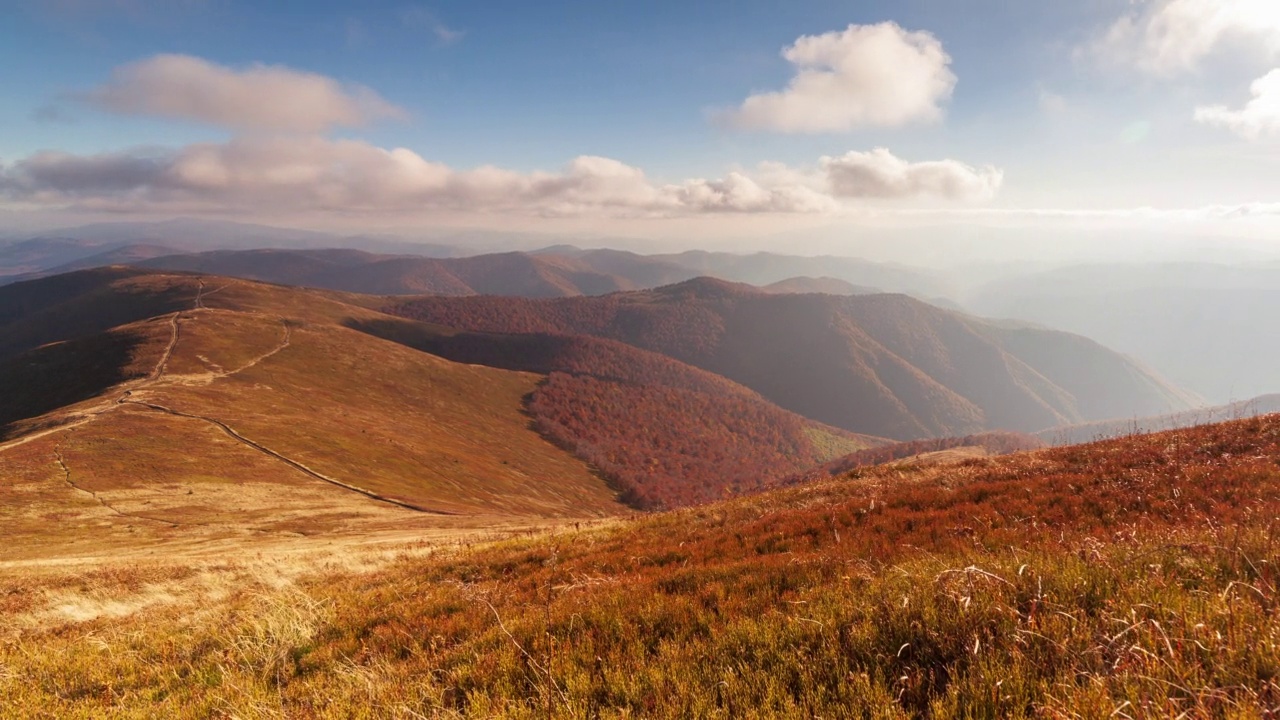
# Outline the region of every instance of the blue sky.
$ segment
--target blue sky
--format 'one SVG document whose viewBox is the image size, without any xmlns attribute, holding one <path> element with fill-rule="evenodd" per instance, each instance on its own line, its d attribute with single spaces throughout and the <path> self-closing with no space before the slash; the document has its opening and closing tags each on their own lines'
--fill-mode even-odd
<svg viewBox="0 0 1280 720">
<path fill-rule="evenodd" d="M 1097 222 L 1159 221 L 1200 223 L 1227 214 L 1269 217 L 1280 200 L 1275 139 L 1280 129 L 1280 81 L 1250 109 L 1251 87 L 1280 65 L 1280 13 L 1269 0 L 1085 0 L 1070 3 L 999 0 L 652 2 L 241 2 L 237 0 L 7 0 L 0 7 L 0 209 L 55 217 L 231 213 L 308 224 L 456 224 L 641 233 L 700 227 L 724 233 L 903 220 L 918 214 L 976 222 L 1046 222 L 1047 211 Z M 213 83 L 243 104 L 297 103 L 287 90 L 260 98 L 254 68 L 281 72 L 272 82 L 329 82 L 324 108 L 337 119 L 312 127 L 276 117 L 230 122 L 202 86 L 175 100 L 195 83 Z M 782 57 L 806 35 L 825 44 L 810 66 Z M 354 120 L 342 114 L 366 93 L 382 104 Z M 819 90 L 787 93 L 806 68 L 818 76 Z"/>
</svg>

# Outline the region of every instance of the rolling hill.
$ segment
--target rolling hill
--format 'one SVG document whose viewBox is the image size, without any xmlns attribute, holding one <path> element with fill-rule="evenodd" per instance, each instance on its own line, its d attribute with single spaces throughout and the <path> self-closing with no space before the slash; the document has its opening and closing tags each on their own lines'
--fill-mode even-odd
<svg viewBox="0 0 1280 720">
<path fill-rule="evenodd" d="M 856 286 L 879 288 L 883 291 L 907 294 L 918 297 L 949 297 L 955 294 L 952 282 L 937 273 L 893 263 L 876 262 L 855 257 L 821 256 L 798 256 L 767 252 L 743 254 L 694 250 L 681 253 L 648 256 L 653 260 L 665 262 L 687 269 L 697 276 L 707 276 L 759 286 L 769 285 L 795 277 L 831 277 Z"/>
<path fill-rule="evenodd" d="M 884 444 L 845 455 L 786 479 L 781 485 L 796 485 L 825 480 L 845 475 L 863 468 L 889 464 L 904 465 L 930 464 L 965 458 L 980 458 L 1032 451 L 1049 446 L 1044 440 L 1029 434 L 996 431 L 961 437 L 941 438 Z"/>
<path fill-rule="evenodd" d="M 370 310 L 383 299 L 206 276 L 110 267 L 6 286 L 0 293 L 0 384 L 17 389 L 0 399 L 0 436 L 16 444 L 63 436 L 58 428 L 68 424 L 81 438 L 97 432 L 136 437 L 140 412 L 153 424 L 183 418 L 237 439 L 224 424 L 253 442 L 240 442 L 251 451 L 269 447 L 324 476 L 400 503 L 445 512 L 546 516 L 622 509 L 612 499 L 617 490 L 633 507 L 674 507 L 767 487 L 807 467 L 882 442 L 812 421 L 778 408 L 745 387 L 664 356 L 603 339 L 474 334 L 415 322 Z M 197 448 L 217 467 L 237 467 L 190 437 L 160 435 L 155 444 Z M 172 343 L 172 358 L 156 359 L 166 343 Z M 544 492 L 535 485 L 549 475 L 557 477 Z"/>
<path fill-rule="evenodd" d="M 73 309 L 83 318 L 76 337 L 8 355 L 0 364 L 0 384 L 20 390 L 0 400 L 0 477 L 5 478 L 0 506 L 13 541 L 37 537 L 47 517 L 31 511 L 42 507 L 55 514 L 68 542 L 106 544 L 142 531 L 160 541 L 209 532 L 315 533 L 357 519 L 375 521 L 398 514 L 553 517 L 615 514 L 624 510 L 609 487 L 581 461 L 550 443 L 530 427 L 524 399 L 537 389 L 541 376 L 451 362 L 343 327 L 341 320 L 376 314 L 316 295 L 299 296 L 298 291 L 210 277 L 137 273 L 98 273 L 99 287 L 35 314 L 46 320 Z M 21 320 L 0 327 L 6 348 L 33 342 Z M 144 315 L 160 312 L 95 334 L 92 324 L 115 323 L 125 309 Z M 111 299 L 149 297 L 149 301 L 106 311 Z M 50 382 L 67 376 L 73 383 Z"/>
<path fill-rule="evenodd" d="M 156 222 L 111 222 L 56 229 L 32 235 L 0 236 L 0 285 L 77 270 L 136 261 L 167 255 L 216 251 L 250 251 L 260 248 L 275 248 L 304 250 L 335 247 L 360 248 L 366 252 L 394 253 L 412 256 L 449 257 L 468 254 L 460 248 L 428 242 L 415 242 L 375 236 L 344 236 L 321 232 L 228 221 L 191 218 L 173 218 Z"/>
<path fill-rule="evenodd" d="M 72 262 L 100 253 L 103 246 L 91 242 L 59 237 L 35 237 L 22 240 L 0 244 L 0 282 L 12 277 L 39 272 L 45 269 Z"/>
<path fill-rule="evenodd" d="M 568 245 L 551 246 L 536 251 L 469 254 L 457 248 L 365 238 L 350 238 L 252 225 L 175 221 L 150 224 L 112 224 L 67 230 L 69 238 L 39 237 L 0 246 L 0 285 L 82 269 L 125 263 L 154 269 L 179 270 L 370 294 L 486 294 L 531 297 L 563 297 L 652 288 L 682 282 L 704 275 L 764 286 L 769 292 L 794 293 L 867 294 L 884 291 L 904 292 L 948 308 L 949 285 L 932 275 L 902 267 L 848 258 L 810 258 L 768 254 L 746 255 L 692 252 L 673 255 L 646 255 L 614 249 L 583 249 Z M 254 242 L 273 249 L 252 248 Z"/>
<path fill-rule="evenodd" d="M 766 292 L 774 294 L 809 294 L 816 293 L 838 295 L 860 295 L 875 294 L 883 291 L 873 287 L 854 285 L 839 278 L 825 277 L 795 277 L 764 285 L 761 289 Z"/>
<path fill-rule="evenodd" d="M 554 246 L 533 252 L 506 252 L 451 258 L 430 258 L 417 255 L 380 255 L 354 250 L 275 249 L 271 250 L 224 250 L 139 259 L 137 266 L 158 269 L 193 271 L 280 283 L 371 294 L 497 295 L 540 298 L 607 294 L 612 292 L 654 288 L 687 281 L 701 275 L 765 286 L 767 292 L 786 293 L 873 294 L 883 287 L 929 299 L 941 293 L 942 284 L 914 271 L 846 258 L 794 258 L 787 256 L 741 256 L 724 253 L 651 256 L 610 249 L 585 250 L 570 246 Z M 770 262 L 816 273 L 824 268 L 844 273 L 844 277 L 781 275 L 769 267 Z M 948 300 L 928 300 L 948 306 Z"/>
<path fill-rule="evenodd" d="M 770 487 L 795 473 L 849 453 L 881 445 L 886 441 L 825 425 L 777 407 L 746 387 L 665 356 L 615 341 L 585 335 L 469 333 L 398 319 L 353 322 L 350 326 L 454 361 L 544 374 L 549 377 L 529 398 L 528 410 L 539 430 L 607 476 L 629 504 L 648 509 L 689 505 Z"/>
<path fill-rule="evenodd" d="M 965 435 L 993 429 L 1032 431 L 1080 421 L 1188 409 L 1197 399 L 1173 387 L 1135 363 L 1079 336 L 1036 329 L 1006 326 L 941 309 L 901 295 L 838 297 L 827 295 L 770 295 L 746 285 L 701 278 L 653 290 L 589 298 L 542 300 L 486 297 L 464 298 L 433 297 L 391 302 L 385 309 L 397 315 L 474 332 L 588 335 L 611 339 L 665 355 L 741 383 L 780 406 L 810 418 L 859 433 L 902 440 Z"/>
</svg>

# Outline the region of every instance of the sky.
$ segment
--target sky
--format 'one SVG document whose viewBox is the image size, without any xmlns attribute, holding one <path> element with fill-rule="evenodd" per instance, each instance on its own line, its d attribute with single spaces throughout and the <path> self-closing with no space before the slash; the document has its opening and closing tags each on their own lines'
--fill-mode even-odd
<svg viewBox="0 0 1280 720">
<path fill-rule="evenodd" d="M 18 227 L 100 220 L 203 216 L 352 231 L 408 232 L 444 228 L 740 242 L 829 251 L 851 236 L 947 240 L 978 231 L 1055 239 L 1195 236 L 1267 244 L 1280 228 L 1280 7 L 1274 0 L 955 0 L 742 0 L 735 2 L 528 0 L 405 2 L 186 0 L 0 0 L 0 224 Z"/>
</svg>

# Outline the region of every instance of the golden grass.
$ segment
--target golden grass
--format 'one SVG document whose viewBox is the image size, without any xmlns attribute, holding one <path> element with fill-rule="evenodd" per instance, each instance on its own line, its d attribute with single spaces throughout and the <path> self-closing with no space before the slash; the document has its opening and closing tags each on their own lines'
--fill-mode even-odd
<svg viewBox="0 0 1280 720">
<path fill-rule="evenodd" d="M 159 283 L 168 294 L 192 293 L 192 309 L 123 327 L 138 338 L 130 363 L 132 379 L 87 400 L 12 425 L 13 439 L 0 445 L 0 521 L 4 522 L 0 561 L 259 535 L 311 535 L 388 527 L 450 528 L 494 522 L 497 517 L 573 517 L 609 515 L 624 511 L 609 488 L 582 463 L 534 433 L 523 410 L 524 398 L 535 389 L 539 376 L 453 363 L 341 327 L 351 313 L 374 313 L 305 291 L 187 275 L 122 279 L 125 292 L 146 293 Z M 481 518 L 421 517 L 396 503 L 426 510 Z"/>
<path fill-rule="evenodd" d="M 353 567 L 310 565 L 283 551 L 256 569 L 231 564 L 179 569 L 100 570 L 77 577 L 51 571 L 0 585 L 0 613 L 11 633 L 0 647 L 0 699 L 19 717 L 638 717 L 1229 718 L 1268 717 L 1280 710 L 1280 624 L 1276 534 L 1280 492 L 1280 417 L 1148 438 L 945 465 L 867 469 L 850 478 L 593 528 L 390 555 Z"/>
</svg>

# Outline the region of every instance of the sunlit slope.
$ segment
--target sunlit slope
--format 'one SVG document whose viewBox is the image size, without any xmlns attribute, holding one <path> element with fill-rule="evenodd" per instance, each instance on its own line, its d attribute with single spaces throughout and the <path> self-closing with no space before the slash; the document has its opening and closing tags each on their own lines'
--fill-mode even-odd
<svg viewBox="0 0 1280 720">
<path fill-rule="evenodd" d="M 363 331 L 457 361 L 549 375 L 528 400 L 527 409 L 538 430 L 599 470 L 631 505 L 647 509 L 670 508 L 716 500 L 777 485 L 779 481 L 840 456 L 879 445 L 886 441 L 826 425 L 780 408 L 745 386 L 665 356 L 612 340 L 583 335 L 466 333 L 400 318 L 386 318 L 352 324 Z"/>
<path fill-rule="evenodd" d="M 252 529 L 324 530 L 324 515 L 351 513 L 483 514 L 536 517 L 597 515 L 622 510 L 610 489 L 586 465 L 536 434 L 523 410 L 524 398 L 535 390 L 542 376 L 452 362 L 328 322 L 365 311 L 321 298 L 295 297 L 289 289 L 249 284 L 215 285 L 207 278 L 153 278 L 167 294 L 182 279 L 190 293 L 188 309 L 128 324 L 105 333 L 38 348 L 4 360 L 0 383 L 39 398 L 41 387 L 58 388 L 49 366 L 87 380 L 61 406 L 5 399 L 0 405 L 7 413 L 0 450 L 0 512 L 7 514 L 6 535 L 50 534 L 45 521 L 52 515 L 68 529 L 83 525 L 110 533 L 130 525 L 164 535 L 177 530 L 229 523 Z M 112 357 L 85 351 L 98 347 L 116 347 Z"/>
<path fill-rule="evenodd" d="M 1119 717 L 1115 708 L 1135 708 L 1130 717 L 1265 717 L 1280 699 L 1280 655 L 1277 651 L 1274 516 L 1280 505 L 1280 417 L 1271 417 L 1188 431 L 930 467 L 882 467 L 857 476 L 644 519 L 594 536 L 506 545 L 460 559 L 408 564 L 374 579 L 360 578 L 325 593 L 341 607 L 330 631 L 287 686 L 301 698 L 342 686 L 333 664 L 356 653 L 387 682 L 374 696 L 425 708 L 433 703 L 463 715 L 534 716 L 548 707 L 565 716 L 728 717 Z M 395 689 L 437 667 L 449 667 L 413 702 Z M 381 613 L 371 628 L 364 607 L 377 603 Z M 416 638 L 449 637 L 436 645 Z"/>
<path fill-rule="evenodd" d="M 318 472 L 389 498 L 434 511 L 563 514 L 611 506 L 611 494 L 582 465 L 535 434 L 522 410 L 523 397 L 535 389 L 539 376 L 454 363 L 343 328 L 228 311 L 200 310 L 179 320 L 180 333 L 189 346 L 169 362 L 169 381 L 134 392 L 127 400 L 191 415 L 218 408 L 217 420 Z"/>
</svg>

